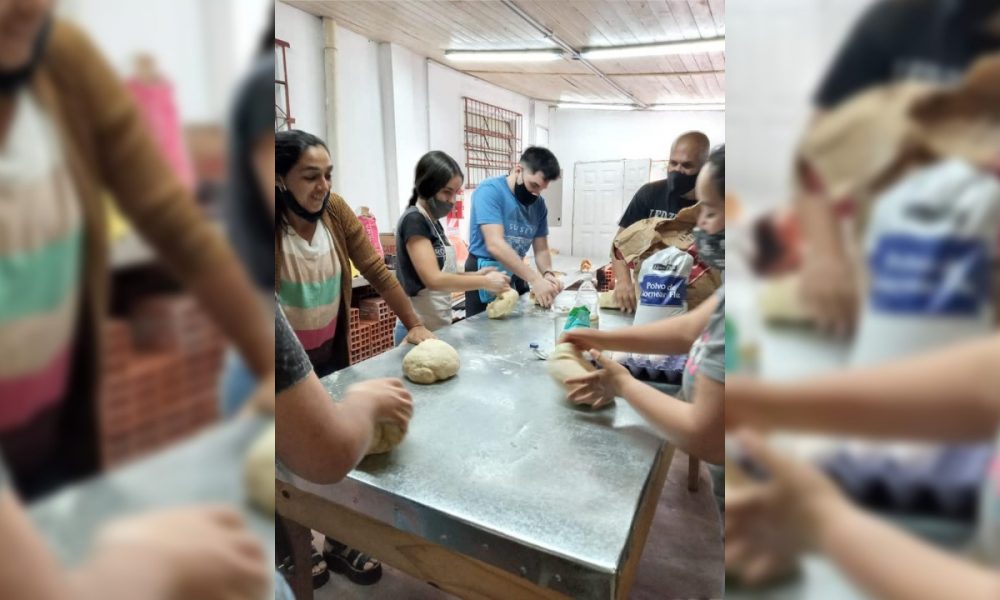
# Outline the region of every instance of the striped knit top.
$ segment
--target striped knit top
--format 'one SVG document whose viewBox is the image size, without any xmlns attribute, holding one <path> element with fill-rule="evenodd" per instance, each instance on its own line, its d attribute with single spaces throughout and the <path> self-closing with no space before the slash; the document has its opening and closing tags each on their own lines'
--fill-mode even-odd
<svg viewBox="0 0 1000 600">
<path fill-rule="evenodd" d="M 325 225 L 320 220 L 311 241 L 305 241 L 291 226 L 285 231 L 281 249 L 282 253 L 278 297 L 286 317 L 314 366 L 325 364 L 331 359 L 341 301 L 341 281 L 342 269 L 331 234 Z"/>
<path fill-rule="evenodd" d="M 65 395 L 69 372 L 70 355 L 76 323 L 81 282 L 83 235 L 81 209 L 68 171 L 60 153 L 53 124 L 28 92 L 22 92 L 16 100 L 14 116 L 6 142 L 0 148 L 0 358 L 0 435 L 20 428 L 47 411 L 57 409 Z"/>
</svg>

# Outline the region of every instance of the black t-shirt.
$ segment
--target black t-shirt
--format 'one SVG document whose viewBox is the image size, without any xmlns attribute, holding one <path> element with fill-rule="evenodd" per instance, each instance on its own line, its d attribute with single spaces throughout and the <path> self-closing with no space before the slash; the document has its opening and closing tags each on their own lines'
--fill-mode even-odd
<svg viewBox="0 0 1000 600">
<path fill-rule="evenodd" d="M 312 371 L 312 366 L 306 353 L 287 320 L 281 307 L 276 298 L 275 325 L 275 394 L 280 393 L 300 382 Z"/>
<path fill-rule="evenodd" d="M 256 143 L 262 136 L 274 131 L 273 79 L 274 75 L 273 52 L 256 59 L 249 74 L 239 87 L 231 112 L 228 159 L 229 165 L 228 191 L 225 197 L 224 214 L 228 234 L 236 252 L 256 285 L 263 290 L 274 290 L 274 220 L 265 203 L 252 163 L 252 153 Z"/>
<path fill-rule="evenodd" d="M 985 31 L 983 25 L 986 19 L 970 7 L 975 3 L 962 0 L 881 0 L 873 5 L 861 18 L 838 54 L 815 96 L 815 103 L 819 108 L 830 109 L 855 94 L 873 86 L 904 80 L 914 80 L 946 84 L 956 82 L 976 59 L 990 52 L 1000 50 L 1000 36 Z"/>
<path fill-rule="evenodd" d="M 418 236 L 429 239 L 433 246 L 439 268 L 443 268 L 445 263 L 446 251 L 445 247 L 449 244 L 443 228 L 440 222 L 435 221 L 432 228 L 430 220 L 420 212 L 418 208 L 411 206 L 401 216 L 397 227 L 396 236 L 397 268 L 396 276 L 403 288 L 409 296 L 416 296 L 418 292 L 426 287 L 420 279 L 409 256 L 406 243 L 411 237 Z"/>
<path fill-rule="evenodd" d="M 635 194 L 624 213 L 619 222 L 619 227 L 626 228 L 638 221 L 649 218 L 672 218 L 683 209 L 696 204 L 696 200 L 684 198 L 669 194 L 669 180 L 664 179 L 643 185 Z"/>
</svg>

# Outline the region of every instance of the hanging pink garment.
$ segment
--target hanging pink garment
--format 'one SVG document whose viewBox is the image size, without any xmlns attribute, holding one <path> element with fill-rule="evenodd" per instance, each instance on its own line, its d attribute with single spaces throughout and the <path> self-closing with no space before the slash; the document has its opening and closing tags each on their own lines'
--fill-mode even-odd
<svg viewBox="0 0 1000 600">
<path fill-rule="evenodd" d="M 195 182 L 194 173 L 183 141 L 181 124 L 175 102 L 172 84 L 166 81 L 144 81 L 137 79 L 126 80 L 126 85 L 136 100 L 149 125 L 155 141 L 175 173 L 189 190 L 194 190 Z"/>
</svg>

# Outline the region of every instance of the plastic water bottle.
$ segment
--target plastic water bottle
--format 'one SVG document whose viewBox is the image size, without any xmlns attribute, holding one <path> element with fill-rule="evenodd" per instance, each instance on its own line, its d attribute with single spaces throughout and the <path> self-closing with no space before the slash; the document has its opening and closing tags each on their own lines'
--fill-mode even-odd
<svg viewBox="0 0 1000 600">
<path fill-rule="evenodd" d="M 598 320 L 599 294 L 593 282 L 592 278 L 587 278 L 582 283 L 576 294 L 574 301 L 574 308 L 581 307 L 587 308 L 590 316 L 590 327 L 597 328 L 598 324 Z"/>
</svg>

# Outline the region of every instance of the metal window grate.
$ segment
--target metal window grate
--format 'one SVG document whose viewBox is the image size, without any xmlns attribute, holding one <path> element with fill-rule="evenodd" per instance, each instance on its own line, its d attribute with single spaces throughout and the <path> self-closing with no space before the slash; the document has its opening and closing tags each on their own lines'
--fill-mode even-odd
<svg viewBox="0 0 1000 600">
<path fill-rule="evenodd" d="M 291 130 L 296 120 L 291 116 L 289 87 L 288 83 L 286 51 L 290 46 L 288 42 L 275 38 L 274 42 L 275 60 L 275 132 L 285 129 Z"/>
<path fill-rule="evenodd" d="M 464 118 L 466 160 L 466 189 L 474 189 L 485 179 L 498 175 L 506 175 L 516 162 L 522 151 L 522 115 L 518 113 L 469 98 L 463 97 L 465 107 Z"/>
</svg>

